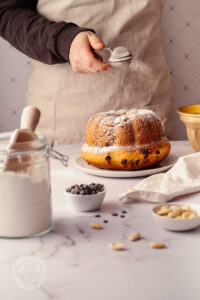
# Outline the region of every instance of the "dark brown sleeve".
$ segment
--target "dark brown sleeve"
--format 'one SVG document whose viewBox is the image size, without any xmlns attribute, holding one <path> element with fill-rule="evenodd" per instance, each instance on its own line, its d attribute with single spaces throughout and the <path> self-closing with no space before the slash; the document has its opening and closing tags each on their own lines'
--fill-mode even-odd
<svg viewBox="0 0 200 300">
<path fill-rule="evenodd" d="M 89 29 L 79 27 L 73 23 L 59 22 L 54 22 L 47 19 L 36 12 L 36 0 L 0 0 L 0 35 L 12 44 L 16 48 L 33 59 L 40 61 L 47 64 L 63 63 L 69 61 L 69 49 L 74 38 L 79 32 L 88 30 L 93 31 Z"/>
</svg>

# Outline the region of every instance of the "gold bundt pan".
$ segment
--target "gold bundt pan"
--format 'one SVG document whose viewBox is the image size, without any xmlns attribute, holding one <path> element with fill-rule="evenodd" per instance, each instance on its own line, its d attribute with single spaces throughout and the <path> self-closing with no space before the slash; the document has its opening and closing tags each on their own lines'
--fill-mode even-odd
<svg viewBox="0 0 200 300">
<path fill-rule="evenodd" d="M 192 105 L 180 107 L 177 111 L 179 115 L 181 121 L 185 124 L 188 138 L 189 141 L 194 150 L 198 151 L 199 153 L 200 149 L 200 104 L 195 104 L 197 105 Z"/>
</svg>

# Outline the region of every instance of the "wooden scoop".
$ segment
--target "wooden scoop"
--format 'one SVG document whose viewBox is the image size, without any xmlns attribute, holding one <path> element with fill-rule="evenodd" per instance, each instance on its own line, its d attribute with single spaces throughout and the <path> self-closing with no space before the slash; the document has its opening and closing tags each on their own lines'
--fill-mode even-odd
<svg viewBox="0 0 200 300">
<path fill-rule="evenodd" d="M 38 139 L 37 135 L 34 132 L 36 128 L 39 121 L 41 115 L 40 110 L 36 107 L 32 106 L 29 106 L 25 107 L 22 113 L 21 120 L 20 129 L 16 129 L 12 134 L 9 141 L 9 150 L 20 150 L 18 151 L 28 150 L 33 148 L 33 146 L 32 142 Z M 8 171 L 21 172 L 27 173 L 27 169 L 30 167 L 31 161 L 31 156 L 29 155 L 23 155 L 20 159 L 16 156 L 8 156 L 4 166 L 4 171 Z"/>
</svg>

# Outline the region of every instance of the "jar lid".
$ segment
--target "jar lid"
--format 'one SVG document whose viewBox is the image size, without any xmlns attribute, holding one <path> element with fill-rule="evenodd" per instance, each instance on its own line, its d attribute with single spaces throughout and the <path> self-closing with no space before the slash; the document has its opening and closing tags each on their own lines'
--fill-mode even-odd
<svg viewBox="0 0 200 300">
<path fill-rule="evenodd" d="M 12 134 L 12 132 L 8 132 L 4 133 L 0 133 L 0 155 L 7 155 L 11 156 L 14 155 L 18 155 L 26 153 L 32 153 L 30 152 L 40 151 L 45 149 L 47 145 L 47 139 L 45 135 L 41 133 L 37 132 L 34 133 L 38 136 L 38 140 L 31 141 L 31 149 L 30 146 L 30 141 L 28 142 L 22 142 L 18 143 L 18 149 L 9 149 L 9 141 Z"/>
</svg>

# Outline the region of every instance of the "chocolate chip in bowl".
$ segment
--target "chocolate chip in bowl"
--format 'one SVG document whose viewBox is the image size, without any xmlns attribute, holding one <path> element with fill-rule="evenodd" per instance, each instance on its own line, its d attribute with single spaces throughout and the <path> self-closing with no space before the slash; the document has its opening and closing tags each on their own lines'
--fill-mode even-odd
<svg viewBox="0 0 200 300">
<path fill-rule="evenodd" d="M 104 199 L 106 192 L 106 190 L 103 184 L 97 183 L 93 183 L 87 184 L 84 183 L 80 184 L 76 184 L 66 188 L 65 192 L 65 196 L 66 198 L 69 202 L 72 209 L 76 211 L 83 212 L 95 211 L 95 210 L 99 209 Z"/>
</svg>

